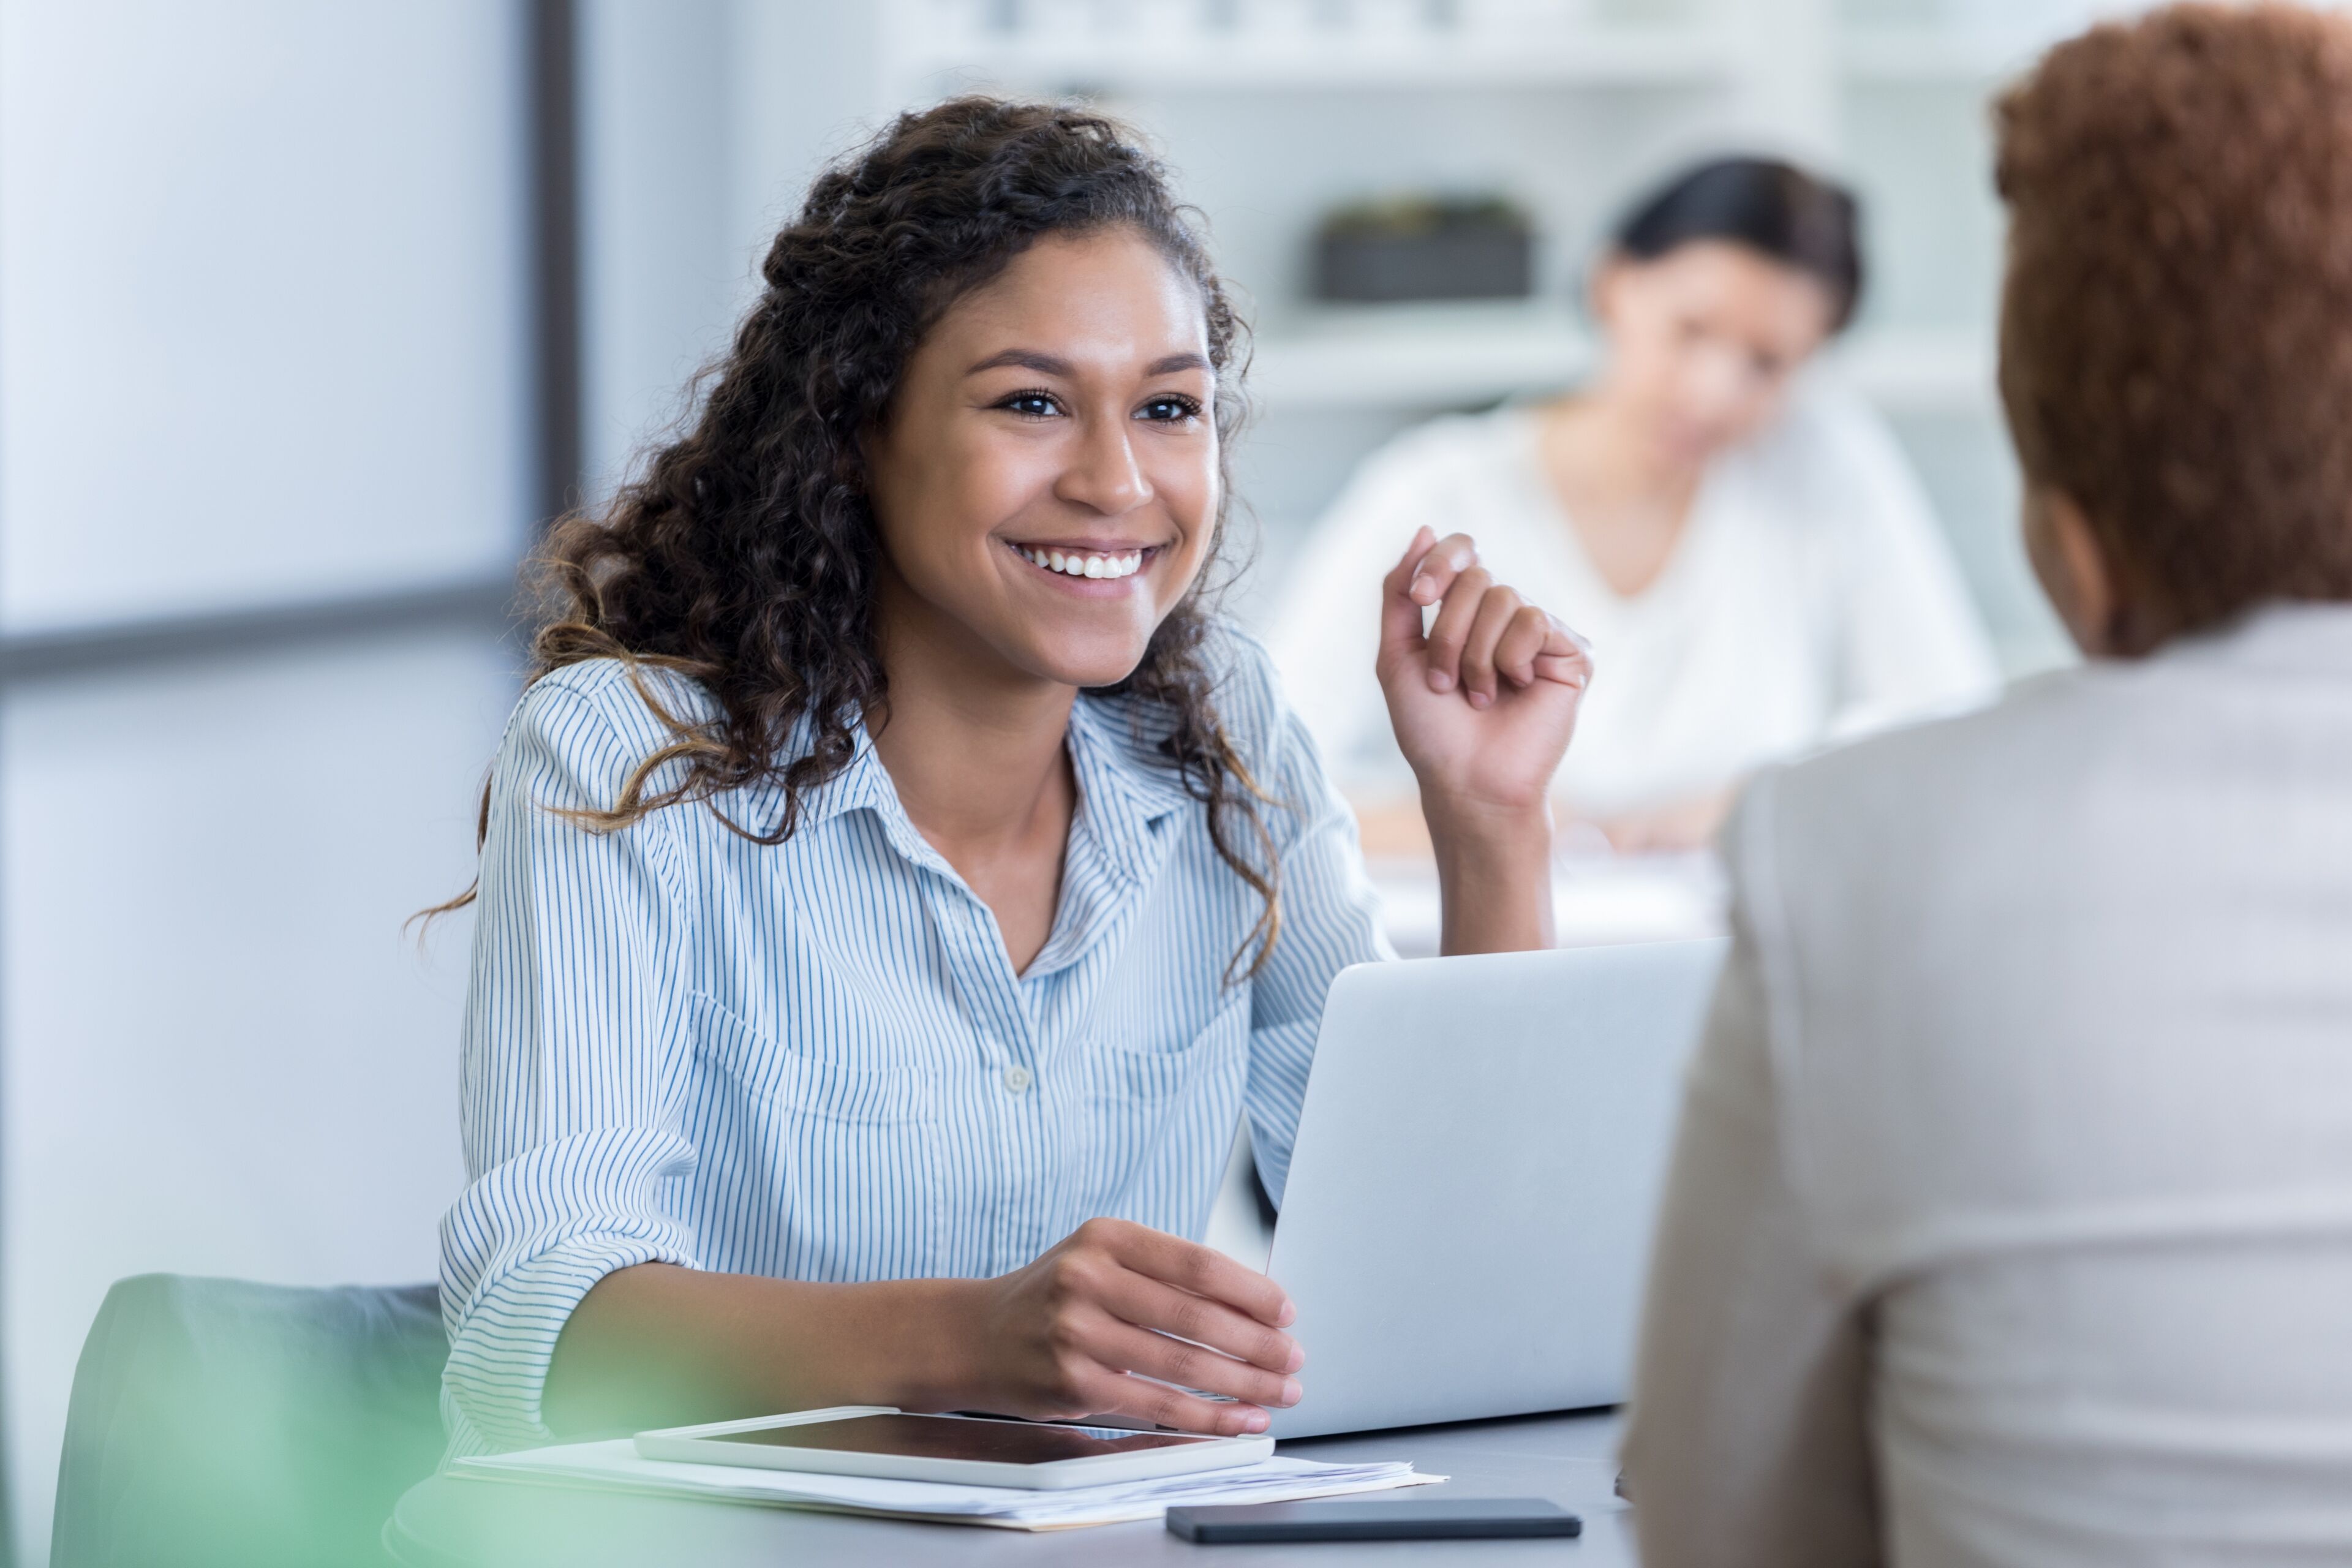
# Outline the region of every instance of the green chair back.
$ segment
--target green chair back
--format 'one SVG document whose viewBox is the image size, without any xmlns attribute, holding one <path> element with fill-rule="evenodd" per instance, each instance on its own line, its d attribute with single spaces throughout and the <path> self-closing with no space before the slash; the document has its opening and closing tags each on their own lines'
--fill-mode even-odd
<svg viewBox="0 0 2352 1568">
<path fill-rule="evenodd" d="M 436 1287 L 299 1289 L 230 1280 L 151 1274 L 120 1281 L 109 1291 L 78 1362 L 61 1461 L 51 1554 L 52 1568 L 319 1568 L 384 1563 L 379 1533 L 400 1492 L 434 1471 L 445 1444 L 437 1397 L 447 1351 Z"/>
</svg>

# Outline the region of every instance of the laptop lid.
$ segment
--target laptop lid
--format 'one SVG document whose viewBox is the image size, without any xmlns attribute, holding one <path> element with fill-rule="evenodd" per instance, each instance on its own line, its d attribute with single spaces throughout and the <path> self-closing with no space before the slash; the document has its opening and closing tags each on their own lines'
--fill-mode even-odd
<svg viewBox="0 0 2352 1568">
<path fill-rule="evenodd" d="M 1716 939 L 1362 964 L 1341 973 L 1328 993 L 1268 1268 L 1298 1308 L 1294 1331 L 1307 1350 L 1302 1404 L 1273 1415 L 1272 1433 L 1288 1437 L 1622 1403 L 1626 1392 L 1649 1243 L 1687 1059 L 1700 1031 L 1727 943 Z"/>
</svg>

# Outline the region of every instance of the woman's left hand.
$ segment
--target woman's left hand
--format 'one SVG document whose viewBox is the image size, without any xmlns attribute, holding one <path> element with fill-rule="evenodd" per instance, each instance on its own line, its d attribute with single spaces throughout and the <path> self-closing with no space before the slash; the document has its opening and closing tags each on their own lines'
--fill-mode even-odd
<svg viewBox="0 0 2352 1568">
<path fill-rule="evenodd" d="M 1436 541 L 1424 526 L 1384 580 L 1381 645 L 1377 668 L 1400 746 L 1418 778 L 1433 833 L 1442 838 L 1450 826 L 1524 819 L 1545 811 L 1550 783 L 1573 733 L 1579 705 L 1593 671 L 1589 647 L 1579 635 L 1492 577 L 1477 562 L 1475 541 L 1462 533 Z M 1438 611 L 1423 636 L 1423 611 L 1433 605 Z"/>
</svg>

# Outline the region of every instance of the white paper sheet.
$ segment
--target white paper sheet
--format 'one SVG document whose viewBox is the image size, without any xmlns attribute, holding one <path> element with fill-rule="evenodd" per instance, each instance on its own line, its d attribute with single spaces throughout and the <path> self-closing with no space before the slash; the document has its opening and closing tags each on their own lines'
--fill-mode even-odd
<svg viewBox="0 0 2352 1568">
<path fill-rule="evenodd" d="M 1416 1474 L 1409 1464 L 1328 1464 L 1277 1456 L 1253 1465 L 1149 1480 L 1049 1491 L 877 1479 L 645 1459 L 627 1438 L 457 1459 L 451 1473 L 470 1479 L 565 1485 L 775 1506 L 877 1514 L 1024 1530 L 1059 1529 L 1160 1518 L 1169 1505 L 1271 1502 L 1429 1484 L 1446 1478 Z"/>
</svg>

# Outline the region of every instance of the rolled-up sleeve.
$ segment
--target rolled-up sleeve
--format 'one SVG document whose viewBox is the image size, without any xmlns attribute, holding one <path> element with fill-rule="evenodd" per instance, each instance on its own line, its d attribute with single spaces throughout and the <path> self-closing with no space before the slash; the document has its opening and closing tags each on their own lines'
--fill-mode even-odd
<svg viewBox="0 0 2352 1568">
<path fill-rule="evenodd" d="M 559 674 L 537 684 L 516 710 L 493 773 L 463 1044 L 460 1121 L 469 1184 L 441 1225 L 441 1300 L 452 1346 L 444 1382 L 459 1419 L 483 1445 L 508 1446 L 546 1438 L 541 1395 L 557 1337 L 583 1296 L 610 1271 L 653 1260 L 696 1266 L 695 1239 L 685 1217 L 684 1189 L 696 1152 L 681 1128 L 681 988 L 672 983 L 684 926 L 673 829 L 662 812 L 610 835 L 593 832 L 559 814 L 566 808 L 609 807 L 650 745 L 625 734 L 593 693 L 574 689 Z"/>
</svg>

